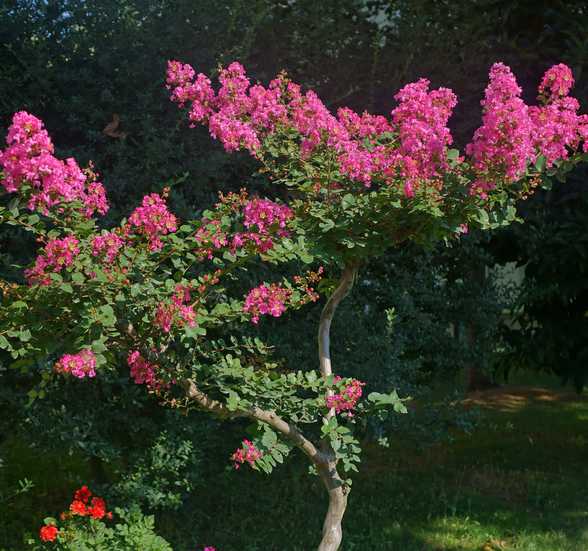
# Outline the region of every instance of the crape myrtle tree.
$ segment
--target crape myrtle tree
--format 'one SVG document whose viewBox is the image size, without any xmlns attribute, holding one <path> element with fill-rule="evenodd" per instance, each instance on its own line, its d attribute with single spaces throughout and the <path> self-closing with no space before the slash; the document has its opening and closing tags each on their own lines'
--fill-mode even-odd
<svg viewBox="0 0 588 551">
<path fill-rule="evenodd" d="M 98 229 L 95 216 L 108 210 L 104 190 L 91 169 L 81 170 L 73 159 L 56 159 L 50 139 L 40 120 L 25 112 L 15 114 L 0 161 L 3 189 L 15 197 L 1 212 L 3 221 L 31 231 L 41 246 L 35 262 L 23 272 L 28 285 L 12 287 L 4 294 L 0 328 L 0 346 L 12 356 L 14 367 L 26 370 L 44 360 L 48 367 L 39 371 L 41 389 L 48 391 L 64 377 L 81 379 L 80 385 L 108 370 L 121 368 L 165 407 L 206 410 L 223 419 L 250 418 L 250 435 L 231 456 L 236 468 L 246 464 L 269 473 L 295 447 L 303 452 L 325 485 L 329 499 L 319 551 L 338 550 L 342 539 L 342 522 L 351 485 L 349 473 L 357 469 L 360 449 L 353 432 L 358 417 L 406 408 L 391 388 L 370 392 L 365 401 L 362 381 L 336 376 L 331 360 L 330 329 L 337 307 L 351 289 L 361 264 L 388 249 L 412 241 L 422 246 L 460 236 L 471 227 L 488 228 L 515 221 L 514 201 L 532 193 L 545 173 L 564 173 L 587 154 L 588 117 L 577 114 L 579 103 L 568 95 L 573 82 L 571 71 L 561 64 L 548 70 L 540 85 L 540 105 L 529 107 L 520 99 L 521 90 L 509 68 L 499 62 L 493 66 L 483 105 L 483 121 L 463 155 L 453 148 L 447 123 L 457 100 L 449 88 L 430 90 L 426 79 L 405 86 L 395 97 L 398 103 L 389 118 L 342 108 L 332 115 L 313 91 L 304 91 L 282 73 L 266 87 L 251 83 L 238 62 L 219 70 L 220 86 L 215 90 L 207 77 L 176 61 L 169 63 L 167 82 L 174 102 L 187 107 L 191 124 L 205 124 L 227 151 L 248 150 L 274 185 L 284 187 L 287 205 L 239 192 L 221 195 L 218 203 L 199 219 L 180 223 L 166 206 L 166 193 L 147 195 L 130 216 L 108 231 Z M 331 286 L 327 278 L 321 286 L 329 293 L 318 324 L 318 366 L 290 366 L 259 339 L 242 336 L 239 327 L 317 300 L 319 279 L 338 270 L 341 276 Z M 299 276 L 264 281 L 244 290 L 249 267 L 260 262 L 270 266 L 288 262 L 300 268 Z"/>
</svg>

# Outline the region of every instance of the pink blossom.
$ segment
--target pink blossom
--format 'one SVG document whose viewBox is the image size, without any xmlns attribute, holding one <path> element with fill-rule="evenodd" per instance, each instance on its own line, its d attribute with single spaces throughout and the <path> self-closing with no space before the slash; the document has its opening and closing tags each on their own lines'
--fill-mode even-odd
<svg viewBox="0 0 588 551">
<path fill-rule="evenodd" d="M 529 107 L 529 114 L 534 126 L 532 135 L 534 144 L 546 159 L 546 164 L 549 168 L 556 161 L 568 158 L 570 150 L 574 150 L 578 147 L 581 137 L 579 126 L 580 119 L 577 114 L 579 103 L 575 98 L 567 97 L 561 97 L 544 106 Z"/>
<path fill-rule="evenodd" d="M 274 317 L 279 317 L 286 311 L 286 303 L 291 295 L 291 291 L 276 284 L 268 285 L 264 283 L 249 292 L 244 302 L 243 311 L 251 315 L 251 320 L 254 324 L 258 323 L 260 315 L 270 315 Z"/>
<path fill-rule="evenodd" d="M 174 294 L 171 298 L 171 302 L 167 303 L 160 303 L 157 308 L 155 319 L 155 323 L 166 333 L 170 332 L 173 325 L 180 327 L 186 325 L 190 327 L 196 326 L 196 313 L 193 308 L 193 305 L 189 304 L 190 300 L 190 288 L 182 285 L 177 285 Z"/>
<path fill-rule="evenodd" d="M 119 251 L 124 244 L 124 240 L 117 234 L 113 232 L 108 232 L 104 234 L 95 236 L 92 240 L 92 252 L 93 256 L 98 256 L 103 255 L 108 263 L 112 263 L 117 256 Z"/>
<path fill-rule="evenodd" d="M 582 115 L 578 117 L 578 132 L 580 137 L 583 142 L 583 151 L 584 153 L 588 152 L 588 115 Z"/>
<path fill-rule="evenodd" d="M 130 351 L 127 358 L 127 362 L 130 368 L 130 374 L 136 384 L 146 384 L 151 389 L 156 389 L 162 386 L 156 375 L 157 366 L 148 362 L 148 361 L 143 358 L 139 351 L 135 350 L 136 351 Z"/>
<path fill-rule="evenodd" d="M 539 98 L 543 101 L 543 105 L 530 107 L 529 114 L 533 123 L 533 143 L 546 160 L 546 164 L 549 168 L 557 161 L 568 158 L 569 152 L 577 149 L 583 137 L 582 121 L 584 116 L 578 116 L 579 103 L 576 99 L 568 96 L 574 81 L 571 70 L 563 64 L 559 64 L 552 67 L 546 72 L 539 87 Z"/>
<path fill-rule="evenodd" d="M 251 123 L 240 120 L 232 115 L 223 111 L 211 115 L 209 122 L 209 130 L 212 137 L 219 140 L 223 145 L 227 152 L 234 151 L 243 148 L 255 154 L 261 145 L 258 136 Z"/>
<path fill-rule="evenodd" d="M 270 228 L 274 225 L 282 230 L 280 233 L 283 237 L 287 223 L 293 216 L 292 211 L 286 206 L 278 204 L 266 199 L 251 199 L 245 206 L 243 210 L 244 222 L 245 227 L 250 228 L 255 225 L 259 233 L 263 234 L 267 234 Z"/>
<path fill-rule="evenodd" d="M 49 274 L 58 272 L 72 264 L 75 258 L 79 253 L 79 242 L 77 238 L 70 236 L 60 239 L 54 239 L 48 242 L 37 258 L 33 267 L 24 271 L 29 284 L 49 285 L 51 281 Z"/>
<path fill-rule="evenodd" d="M 485 98 L 481 103 L 484 109 L 482 126 L 476 130 L 472 141 L 465 150 L 473 158 L 473 165 L 480 173 L 479 179 L 473 185 L 473 189 L 480 189 L 484 192 L 489 187 L 487 182 L 492 182 L 497 178 L 502 178 L 509 182 L 513 182 L 524 175 L 529 162 L 534 161 L 535 155 L 532 140 L 533 126 L 526 105 L 520 97 L 521 91 L 511 70 L 503 63 L 495 63 L 490 71 L 490 82 L 486 90 Z"/>
<path fill-rule="evenodd" d="M 455 94 L 447 88 L 429 91 L 429 81 L 425 78 L 405 86 L 394 96 L 399 104 L 392 112 L 392 120 L 400 140 L 399 155 L 393 164 L 398 166 L 403 177 L 409 181 L 405 189 L 405 196 L 412 197 L 418 179 L 431 179 L 440 175 L 440 171 L 447 169 L 446 149 L 454 141 L 446 125 L 457 102 Z"/>
<path fill-rule="evenodd" d="M 334 409 L 338 413 L 345 411 L 349 411 L 353 410 L 357 402 L 362 397 L 362 387 L 366 384 L 353 378 L 347 387 L 342 392 L 326 397 L 326 404 L 329 409 Z M 342 379 L 339 377 L 335 377 L 334 383 L 338 383 Z"/>
<path fill-rule="evenodd" d="M 246 462 L 253 466 L 257 460 L 261 458 L 263 454 L 260 450 L 258 450 L 252 442 L 246 439 L 244 439 L 242 443 L 242 447 L 237 449 L 232 455 L 231 459 L 234 463 L 234 468 L 239 469 L 241 465 Z"/>
<path fill-rule="evenodd" d="M 28 205 L 31 210 L 38 210 L 45 215 L 54 207 L 63 203 L 82 202 L 81 212 L 88 218 L 96 212 L 106 214 L 108 206 L 103 185 L 90 179 L 79 167 L 73 157 L 62 161 L 53 156 L 54 147 L 40 120 L 25 112 L 18 112 L 14 116 L 7 137 L 8 148 L 0 152 L 0 166 L 4 172 L 3 186 L 9 192 L 17 192 L 26 181 L 31 187 Z"/>
<path fill-rule="evenodd" d="M 83 349 L 78 353 L 73 355 L 67 354 L 63 355 L 54 367 L 55 371 L 59 373 L 68 373 L 76 377 L 81 379 L 85 377 L 93 378 L 96 374 L 96 359 L 94 353 L 89 349 Z"/>
<path fill-rule="evenodd" d="M 567 96 L 574 84 L 574 79 L 571 69 L 566 65 L 561 63 L 553 66 L 548 70 L 546 71 L 539 86 L 539 90 L 540 96 L 550 99 L 556 99 L 561 96 Z"/>
<path fill-rule="evenodd" d="M 148 239 L 149 249 L 153 251 L 160 251 L 163 245 L 161 240 L 161 236 L 175 232 L 177 228 L 177 218 L 168 210 L 164 201 L 160 195 L 154 193 L 144 197 L 141 206 L 136 208 L 129 218 L 129 227 L 127 230 L 146 237 Z"/>
</svg>

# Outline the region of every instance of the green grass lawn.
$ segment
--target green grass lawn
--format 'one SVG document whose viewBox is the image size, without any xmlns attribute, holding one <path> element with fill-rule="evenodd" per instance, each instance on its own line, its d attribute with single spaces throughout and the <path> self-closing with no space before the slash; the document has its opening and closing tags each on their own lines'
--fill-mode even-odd
<svg viewBox="0 0 588 551">
<path fill-rule="evenodd" d="M 344 527 L 344 550 L 453 551 L 469 550 L 588 551 L 588 401 L 568 395 L 540 394 L 528 397 L 515 393 L 496 400 L 485 399 L 482 404 L 482 425 L 472 436 L 457 436 L 456 440 L 419 451 L 397 442 L 389 448 L 367 448 L 361 473 L 355 477 Z M 176 542 L 178 551 L 194 551 L 196 542 L 215 544 L 218 551 L 312 551 L 318 539 L 325 503 L 319 482 L 305 474 L 302 463 L 293 462 L 269 478 L 248 470 L 220 474 L 205 487 L 198 490 L 181 511 L 157 516 L 161 534 Z M 0 472 L 0 491 L 19 477 L 28 476 L 38 485 L 34 491 L 0 507 L 0 549 L 19 549 L 20 532 L 36 527 L 44 516 L 57 513 L 64 508 L 77 481 L 85 475 L 76 463 L 41 456 L 13 444 L 3 451 L 5 466 Z"/>
</svg>

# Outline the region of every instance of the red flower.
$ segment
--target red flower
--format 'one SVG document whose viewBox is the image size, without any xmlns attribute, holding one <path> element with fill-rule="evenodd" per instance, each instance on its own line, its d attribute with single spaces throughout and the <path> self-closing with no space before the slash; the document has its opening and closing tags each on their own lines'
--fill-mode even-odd
<svg viewBox="0 0 588 551">
<path fill-rule="evenodd" d="M 87 515 L 88 513 L 86 506 L 82 501 L 78 500 L 74 500 L 71 504 L 70 507 L 70 511 L 74 514 L 78 515 L 83 516 Z"/>
<path fill-rule="evenodd" d="M 87 510 L 90 515 L 95 519 L 102 519 L 106 514 L 106 507 L 104 499 L 98 497 L 92 498 L 92 504 Z"/>
<path fill-rule="evenodd" d="M 89 498 L 91 497 L 92 493 L 85 484 L 84 486 L 83 486 L 75 492 L 74 497 L 75 500 L 78 500 L 83 502 L 84 503 L 88 503 Z"/>
<path fill-rule="evenodd" d="M 58 533 L 58 527 L 51 525 L 43 526 L 40 530 L 40 539 L 45 542 L 50 542 L 55 541 Z"/>
</svg>

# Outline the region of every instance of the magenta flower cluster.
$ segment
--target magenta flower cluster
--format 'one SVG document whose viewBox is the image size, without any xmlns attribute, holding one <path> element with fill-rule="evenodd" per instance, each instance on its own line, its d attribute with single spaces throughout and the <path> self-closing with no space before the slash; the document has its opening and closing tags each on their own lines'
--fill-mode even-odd
<svg viewBox="0 0 588 551">
<path fill-rule="evenodd" d="M 249 463 L 252 467 L 255 462 L 262 457 L 262 453 L 251 441 L 244 439 L 242 443 L 242 447 L 237 449 L 232 455 L 231 459 L 234 463 L 234 468 L 238 469 L 245 463 Z"/>
<path fill-rule="evenodd" d="M 282 237 L 288 235 L 285 230 L 287 223 L 293 216 L 291 209 L 284 205 L 280 205 L 269 200 L 256 198 L 248 202 L 243 209 L 244 226 L 248 228 L 256 227 L 258 232 L 262 234 L 268 234 L 272 226 L 279 227 L 278 236 Z"/>
<path fill-rule="evenodd" d="M 366 384 L 355 379 L 352 379 L 350 383 L 339 393 L 327 396 L 326 400 L 326 404 L 329 409 L 335 409 L 336 413 L 346 412 L 344 411 L 350 412 L 354 409 L 358 401 L 362 395 L 362 387 Z M 334 381 L 336 383 L 340 382 L 341 378 L 337 376 Z"/>
<path fill-rule="evenodd" d="M 129 352 L 127 360 L 130 370 L 131 377 L 136 384 L 145 384 L 151 389 L 155 389 L 160 388 L 161 384 L 156 375 L 157 366 L 145 360 L 138 350 L 134 350 Z"/>
<path fill-rule="evenodd" d="M 104 257 L 107 263 L 111 263 L 115 260 L 124 244 L 124 240 L 116 233 L 112 232 L 107 232 L 96 236 L 92 240 L 92 254 L 97 257 L 102 256 Z"/>
<path fill-rule="evenodd" d="M 79 253 L 79 240 L 71 235 L 61 239 L 55 239 L 48 241 L 41 253 L 38 255 L 32 268 L 25 270 L 25 276 L 29 284 L 48 285 L 51 283 L 50 273 L 58 273 L 64 268 L 69 266 L 73 263 L 75 258 Z"/>
<path fill-rule="evenodd" d="M 285 312 L 287 303 L 291 295 L 291 291 L 277 284 L 271 284 L 269 285 L 264 283 L 255 288 L 251 289 L 246 297 L 243 307 L 243 311 L 251 316 L 251 321 L 255 324 L 257 324 L 261 315 L 270 315 L 274 317 L 279 317 Z"/>
<path fill-rule="evenodd" d="M 567 96 L 574 84 L 573 74 L 570 68 L 564 64 L 559 64 L 551 67 L 544 75 L 539 86 L 539 94 L 547 99 L 557 99 L 558 97 Z"/>
<path fill-rule="evenodd" d="M 532 140 L 532 126 L 527 106 L 520 97 L 522 91 L 510 69 L 501 62 L 492 66 L 490 74 L 490 82 L 485 93 L 485 98 L 481 103 L 484 109 L 482 126 L 476 130 L 472 142 L 466 147 L 466 153 L 472 157 L 474 167 L 478 170 L 480 177 L 474 184 L 473 189 L 483 195 L 495 186 L 494 181 L 502 175 L 509 181 L 514 182 L 525 173 L 529 161 L 534 159 L 535 155 Z"/>
<path fill-rule="evenodd" d="M 146 237 L 148 241 L 149 249 L 153 251 L 160 251 L 163 245 L 161 240 L 161 236 L 176 232 L 177 226 L 177 219 L 168 209 L 162 197 L 155 192 L 144 197 L 141 206 L 136 208 L 131 215 L 126 229 L 127 233 L 134 233 Z"/>
<path fill-rule="evenodd" d="M 193 68 L 173 60 L 168 66 L 168 83 L 172 100 L 181 105 L 190 104 L 189 118 L 193 122 L 208 125 L 211 135 L 223 143 L 226 150 L 245 149 L 258 158 L 262 153 L 264 140 L 280 132 L 291 135 L 293 130 L 299 137 L 299 158 L 308 159 L 317 149 L 330 151 L 337 157 L 340 175 L 369 187 L 374 180 L 389 184 L 402 180 L 405 197 L 412 197 L 422 184 L 441 190 L 443 176 L 453 168 L 448 159 L 448 147 L 454 142 L 447 124 L 457 101 L 455 94 L 447 88 L 429 89 L 430 82 L 425 79 L 406 85 L 395 95 L 398 105 L 391 113 L 391 119 L 366 113 L 360 115 L 347 108 L 341 108 L 333 116 L 314 91 L 303 93 L 298 85 L 280 76 L 267 86 L 251 85 L 240 63 L 232 63 L 219 75 L 220 89 L 215 92 L 209 79 L 203 74 L 196 75 Z M 503 63 L 495 63 L 490 72 L 490 82 L 483 101 L 483 121 L 466 150 L 477 175 L 472 184 L 472 192 L 483 196 L 499 182 L 512 183 L 524 175 L 528 165 L 536 160 L 539 153 L 545 156 L 549 165 L 566 157 L 584 141 L 583 149 L 587 150 L 588 120 L 586 115 L 577 116 L 577 101 L 567 96 L 574 82 L 571 70 L 563 64 L 552 67 L 544 76 L 539 88 L 545 106 L 529 108 L 520 97 L 521 91 L 511 70 Z"/>
<path fill-rule="evenodd" d="M 438 169 L 447 167 L 446 148 L 452 141 L 449 129 L 445 126 L 456 103 L 455 95 L 447 89 L 428 91 L 429 82 L 423 79 L 402 89 L 396 97 L 400 104 L 392 113 L 392 121 L 366 113 L 360 115 L 347 108 L 338 109 L 337 116 L 332 115 L 314 91 L 303 94 L 299 86 L 280 77 L 272 81 L 267 88 L 259 85 L 251 86 L 240 63 L 233 63 L 221 72 L 219 79 L 221 86 L 216 95 L 209 80 L 204 74 L 196 75 L 190 66 L 173 61 L 168 64 L 168 86 L 171 90 L 172 100 L 180 104 L 191 103 L 189 118 L 193 123 L 200 122 L 208 125 L 211 135 L 222 143 L 227 151 L 243 148 L 258 156 L 263 139 L 282 128 L 294 129 L 300 135 L 300 156 L 308 159 L 317 148 L 326 147 L 336 154 L 342 174 L 369 187 L 375 177 L 390 181 L 400 174 L 407 179 L 406 191 L 410 196 L 418 178 L 430 178 L 438 175 Z M 383 135 L 394 131 L 400 136 L 399 147 L 388 147 L 375 144 Z"/>
<path fill-rule="evenodd" d="M 474 166 L 480 173 L 472 188 L 483 196 L 495 186 L 494 182 L 502 177 L 512 183 L 524 175 L 529 164 L 536 162 L 539 154 L 545 157 L 547 167 L 568 158 L 570 153 L 578 149 L 583 140 L 583 152 L 588 151 L 588 115 L 578 115 L 579 102 L 568 94 L 574 82 L 571 70 L 563 64 L 556 65 L 546 72 L 539 86 L 539 98 L 541 105 L 528 107 L 520 97 L 521 89 L 509 68 L 500 62 L 492 67 L 489 86 L 482 104 L 484 109 L 483 124 L 476 132 L 472 143 L 465 150 L 472 157 Z"/>
<path fill-rule="evenodd" d="M 4 177 L 0 182 L 7 192 L 17 192 L 25 182 L 31 186 L 28 204 L 29 208 L 47 214 L 52 208 L 64 203 L 81 202 L 81 213 L 89 218 L 96 212 L 104 215 L 108 209 L 105 191 L 101 183 L 94 181 L 81 170 L 73 158 L 69 158 L 64 161 L 58 159 L 53 155 L 54 147 L 48 134 L 40 120 L 27 112 L 21 111 L 14 115 L 7 137 L 8 148 L 0 152 L 0 166 L 4 172 Z"/>
<path fill-rule="evenodd" d="M 91 378 L 96 376 L 96 359 L 94 353 L 89 349 L 84 349 L 76 354 L 66 354 L 62 356 L 54 366 L 54 370 L 59 373 L 66 373 L 71 375 L 80 379 L 87 377 Z"/>
<path fill-rule="evenodd" d="M 173 325 L 180 327 L 186 325 L 190 327 L 196 326 L 196 313 L 192 304 L 190 304 L 191 299 L 190 288 L 183 285 L 176 285 L 175 291 L 171 298 L 171 302 L 159 304 L 156 313 L 155 322 L 165 333 L 169 333 Z"/>
<path fill-rule="evenodd" d="M 532 138 L 535 146 L 545 158 L 548 168 L 560 160 L 568 158 L 569 152 L 577 149 L 583 140 L 583 151 L 588 153 L 588 115 L 578 115 L 579 103 L 576 99 L 568 95 L 570 90 L 574 83 L 572 72 L 566 65 L 560 64 L 548 70 L 545 74 L 539 88 L 539 99 L 543 101 L 543 105 L 530 107 L 529 114 L 533 124 L 533 134 Z"/>
<path fill-rule="evenodd" d="M 203 219 L 203 224 L 196 233 L 195 237 L 200 246 L 199 255 L 212 259 L 214 251 L 227 247 L 234 253 L 238 250 L 249 245 L 253 246 L 257 252 L 263 253 L 273 248 L 275 236 L 280 238 L 289 236 L 287 228 L 288 221 L 293 218 L 293 212 L 287 207 L 266 199 L 260 199 L 256 198 L 248 200 L 245 195 L 230 194 L 224 198 L 227 202 L 231 202 L 233 211 L 243 216 L 243 225 L 250 231 L 242 232 L 236 232 L 229 234 L 222 229 L 220 220 L 213 220 Z"/>
</svg>

